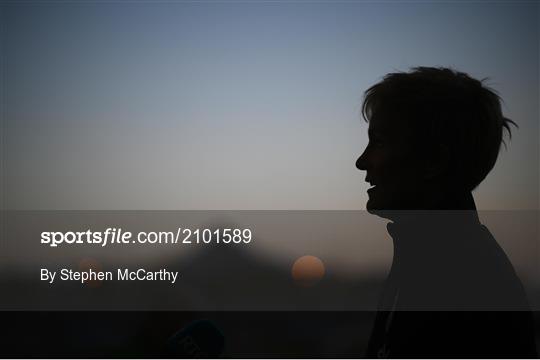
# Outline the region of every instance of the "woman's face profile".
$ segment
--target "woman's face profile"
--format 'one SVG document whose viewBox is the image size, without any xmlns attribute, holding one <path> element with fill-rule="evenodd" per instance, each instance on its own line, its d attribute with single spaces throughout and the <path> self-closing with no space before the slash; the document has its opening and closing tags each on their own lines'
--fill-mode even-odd
<svg viewBox="0 0 540 360">
<path fill-rule="evenodd" d="M 379 211 L 388 210 L 406 210 L 419 208 L 423 185 L 421 180 L 423 177 L 419 166 L 420 160 L 414 150 L 413 137 L 400 120 L 383 114 L 376 114 L 370 119 L 368 133 L 369 141 L 366 148 L 355 164 L 358 169 L 366 171 L 365 181 L 372 185 L 367 192 L 369 198 L 365 208 L 371 213 L 382 215 Z"/>
</svg>

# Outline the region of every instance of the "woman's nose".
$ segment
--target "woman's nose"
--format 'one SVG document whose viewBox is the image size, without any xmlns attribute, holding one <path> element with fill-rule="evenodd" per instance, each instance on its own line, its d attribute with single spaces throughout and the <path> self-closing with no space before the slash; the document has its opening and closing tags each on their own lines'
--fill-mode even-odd
<svg viewBox="0 0 540 360">
<path fill-rule="evenodd" d="M 366 157 L 366 152 L 364 151 L 359 157 L 356 161 L 356 168 L 360 170 L 367 170 Z"/>
</svg>

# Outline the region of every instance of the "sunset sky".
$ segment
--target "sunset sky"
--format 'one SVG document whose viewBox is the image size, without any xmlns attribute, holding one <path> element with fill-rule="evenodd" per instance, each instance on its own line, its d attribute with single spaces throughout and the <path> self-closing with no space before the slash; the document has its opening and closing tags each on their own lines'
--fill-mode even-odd
<svg viewBox="0 0 540 360">
<path fill-rule="evenodd" d="M 419 66 L 450 66 L 479 78 L 491 77 L 490 83 L 504 99 L 504 113 L 519 124 L 507 152 L 503 149 L 497 166 L 475 193 L 479 209 L 538 209 L 539 2 L 324 2 L 239 1 L 233 2 L 130 1 L 26 2 L 2 2 L 3 72 L 4 207 L 14 209 L 365 209 L 366 195 L 365 173 L 354 168 L 355 160 L 367 144 L 367 124 L 360 118 L 362 92 L 388 72 Z"/>
</svg>

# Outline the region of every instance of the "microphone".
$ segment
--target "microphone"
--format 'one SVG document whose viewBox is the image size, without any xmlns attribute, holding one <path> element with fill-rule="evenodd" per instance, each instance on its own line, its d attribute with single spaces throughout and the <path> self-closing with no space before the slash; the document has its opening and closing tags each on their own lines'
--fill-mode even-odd
<svg viewBox="0 0 540 360">
<path fill-rule="evenodd" d="M 198 320 L 191 323 L 176 333 L 167 340 L 165 351 L 166 355 L 177 358 L 215 358 L 221 356 L 224 346 L 224 337 L 220 330 L 210 321 L 206 320 Z"/>
</svg>

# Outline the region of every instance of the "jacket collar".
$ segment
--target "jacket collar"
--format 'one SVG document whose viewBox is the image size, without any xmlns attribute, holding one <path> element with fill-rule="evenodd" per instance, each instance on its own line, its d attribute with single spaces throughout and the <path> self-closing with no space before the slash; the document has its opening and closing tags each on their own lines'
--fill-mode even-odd
<svg viewBox="0 0 540 360">
<path fill-rule="evenodd" d="M 481 226 L 472 194 L 469 192 L 465 194 L 451 194 L 446 197 L 448 201 L 440 205 L 440 209 L 401 211 L 393 216 L 393 222 L 387 223 L 387 229 L 394 242 L 394 258 L 404 256 L 417 258 L 423 254 L 443 252 L 451 248 L 459 247 L 460 243 L 468 241 L 469 237 L 461 235 L 469 229 L 477 228 Z"/>
</svg>

